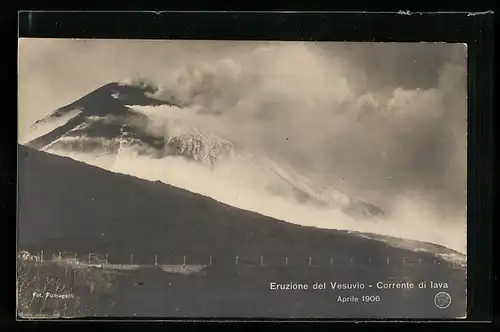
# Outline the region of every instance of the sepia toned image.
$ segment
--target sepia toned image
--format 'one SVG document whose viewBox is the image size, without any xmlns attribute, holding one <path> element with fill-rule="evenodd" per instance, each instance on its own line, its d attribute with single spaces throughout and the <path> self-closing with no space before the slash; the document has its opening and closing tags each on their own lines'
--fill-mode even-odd
<svg viewBox="0 0 500 332">
<path fill-rule="evenodd" d="M 17 307 L 19 317 L 28 319 L 102 317 L 191 318 L 465 318 L 467 291 L 467 45 L 455 43 L 412 43 L 61 39 L 19 38 L 18 87 L 18 238 Z"/>
</svg>

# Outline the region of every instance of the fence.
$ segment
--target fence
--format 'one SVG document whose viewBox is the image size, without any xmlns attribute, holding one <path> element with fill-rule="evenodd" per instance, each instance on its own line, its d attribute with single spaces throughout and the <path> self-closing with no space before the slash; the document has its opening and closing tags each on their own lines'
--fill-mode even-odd
<svg viewBox="0 0 500 332">
<path fill-rule="evenodd" d="M 309 256 L 304 257 L 282 256 L 274 256 L 270 257 L 262 255 L 249 257 L 250 256 L 227 255 L 220 259 L 212 254 L 208 254 L 203 258 L 198 257 L 194 258 L 188 255 L 155 255 L 145 260 L 143 255 L 142 261 L 135 259 L 134 254 L 129 254 L 127 260 L 117 260 L 110 260 L 108 254 L 87 253 L 83 255 L 75 253 L 70 254 L 59 252 L 45 257 L 43 249 L 34 256 L 24 251 L 19 255 L 20 259 L 41 262 L 56 262 L 67 261 L 90 266 L 96 266 L 112 268 L 133 269 L 142 267 L 165 266 L 230 266 L 253 267 L 322 267 L 334 266 L 349 267 L 392 266 L 416 266 L 427 267 L 447 265 L 452 268 L 466 268 L 466 259 L 459 257 L 432 256 L 418 257 L 393 257 L 349 256 L 333 255 L 317 257 Z"/>
</svg>

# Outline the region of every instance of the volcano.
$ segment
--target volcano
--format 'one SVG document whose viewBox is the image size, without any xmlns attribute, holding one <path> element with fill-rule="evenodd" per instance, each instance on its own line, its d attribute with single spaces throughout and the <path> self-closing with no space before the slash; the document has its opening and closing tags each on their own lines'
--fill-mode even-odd
<svg viewBox="0 0 500 332">
<path fill-rule="evenodd" d="M 106 152 L 116 152 L 122 139 L 137 140 L 156 148 L 162 148 L 162 142 L 156 137 L 147 134 L 141 130 L 140 124 L 147 119 L 124 105 L 129 102 L 135 105 L 163 105 L 167 103 L 149 97 L 145 94 L 154 92 L 156 88 L 143 84 L 139 84 L 132 86 L 116 83 L 109 83 L 68 105 L 58 109 L 48 116 L 38 121 L 32 126 L 33 130 L 42 129 L 56 125 L 62 122 L 64 123 L 26 144 L 26 145 L 33 148 L 43 150 L 57 149 L 83 151 L 94 151 L 99 148 Z"/>
<path fill-rule="evenodd" d="M 131 82 L 113 82 L 103 86 L 70 104 L 58 109 L 32 126 L 32 130 L 39 133 L 36 138 L 26 143 L 28 147 L 60 155 L 70 155 L 77 160 L 80 154 L 91 154 L 96 157 L 93 161 L 85 160 L 85 162 L 108 169 L 110 167 L 99 163 L 98 157 L 104 155 L 114 158 L 120 158 L 120 151 L 130 151 L 154 159 L 169 157 L 177 157 L 194 162 L 210 169 L 218 168 L 221 162 L 230 158 L 238 160 L 242 167 L 253 166 L 253 172 L 266 174 L 272 180 L 262 185 L 268 193 L 289 198 L 298 204 L 310 204 L 320 208 L 336 208 L 356 220 L 367 220 L 378 222 L 384 219 L 385 213 L 380 208 L 361 199 L 348 196 L 330 187 L 313 182 L 289 165 L 265 155 L 256 155 L 243 150 L 232 141 L 216 133 L 197 128 L 172 120 L 175 128 L 159 133 L 147 129 L 154 121 L 143 108 L 162 111 L 162 106 L 173 108 L 175 112 L 186 112 L 185 105 L 154 98 L 159 88 L 153 84 L 142 80 Z"/>
</svg>

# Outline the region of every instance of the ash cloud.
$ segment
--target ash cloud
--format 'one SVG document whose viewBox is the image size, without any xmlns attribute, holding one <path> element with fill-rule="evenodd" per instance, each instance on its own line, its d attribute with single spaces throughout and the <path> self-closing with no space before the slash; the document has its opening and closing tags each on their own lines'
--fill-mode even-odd
<svg viewBox="0 0 500 332">
<path fill-rule="evenodd" d="M 442 214 L 465 212 L 466 168 L 466 47 L 460 44 L 356 44 L 270 43 L 249 52 L 211 62 L 189 64 L 165 77 L 159 82 L 162 87 L 155 97 L 171 101 L 198 111 L 196 115 L 186 111 L 185 116 L 201 126 L 210 127 L 241 145 L 283 158 L 319 180 L 325 181 L 350 194 L 368 198 L 389 209 L 400 195 L 413 195 L 421 198 Z"/>
</svg>

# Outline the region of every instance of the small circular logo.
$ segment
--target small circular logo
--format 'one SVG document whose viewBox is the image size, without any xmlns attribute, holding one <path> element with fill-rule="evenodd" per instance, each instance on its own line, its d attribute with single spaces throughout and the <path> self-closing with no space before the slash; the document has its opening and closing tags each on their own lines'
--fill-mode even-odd
<svg viewBox="0 0 500 332">
<path fill-rule="evenodd" d="M 436 294 L 434 298 L 434 302 L 437 307 L 441 309 L 445 309 L 450 306 L 451 302 L 451 297 L 448 293 L 444 292 L 440 292 Z"/>
</svg>

